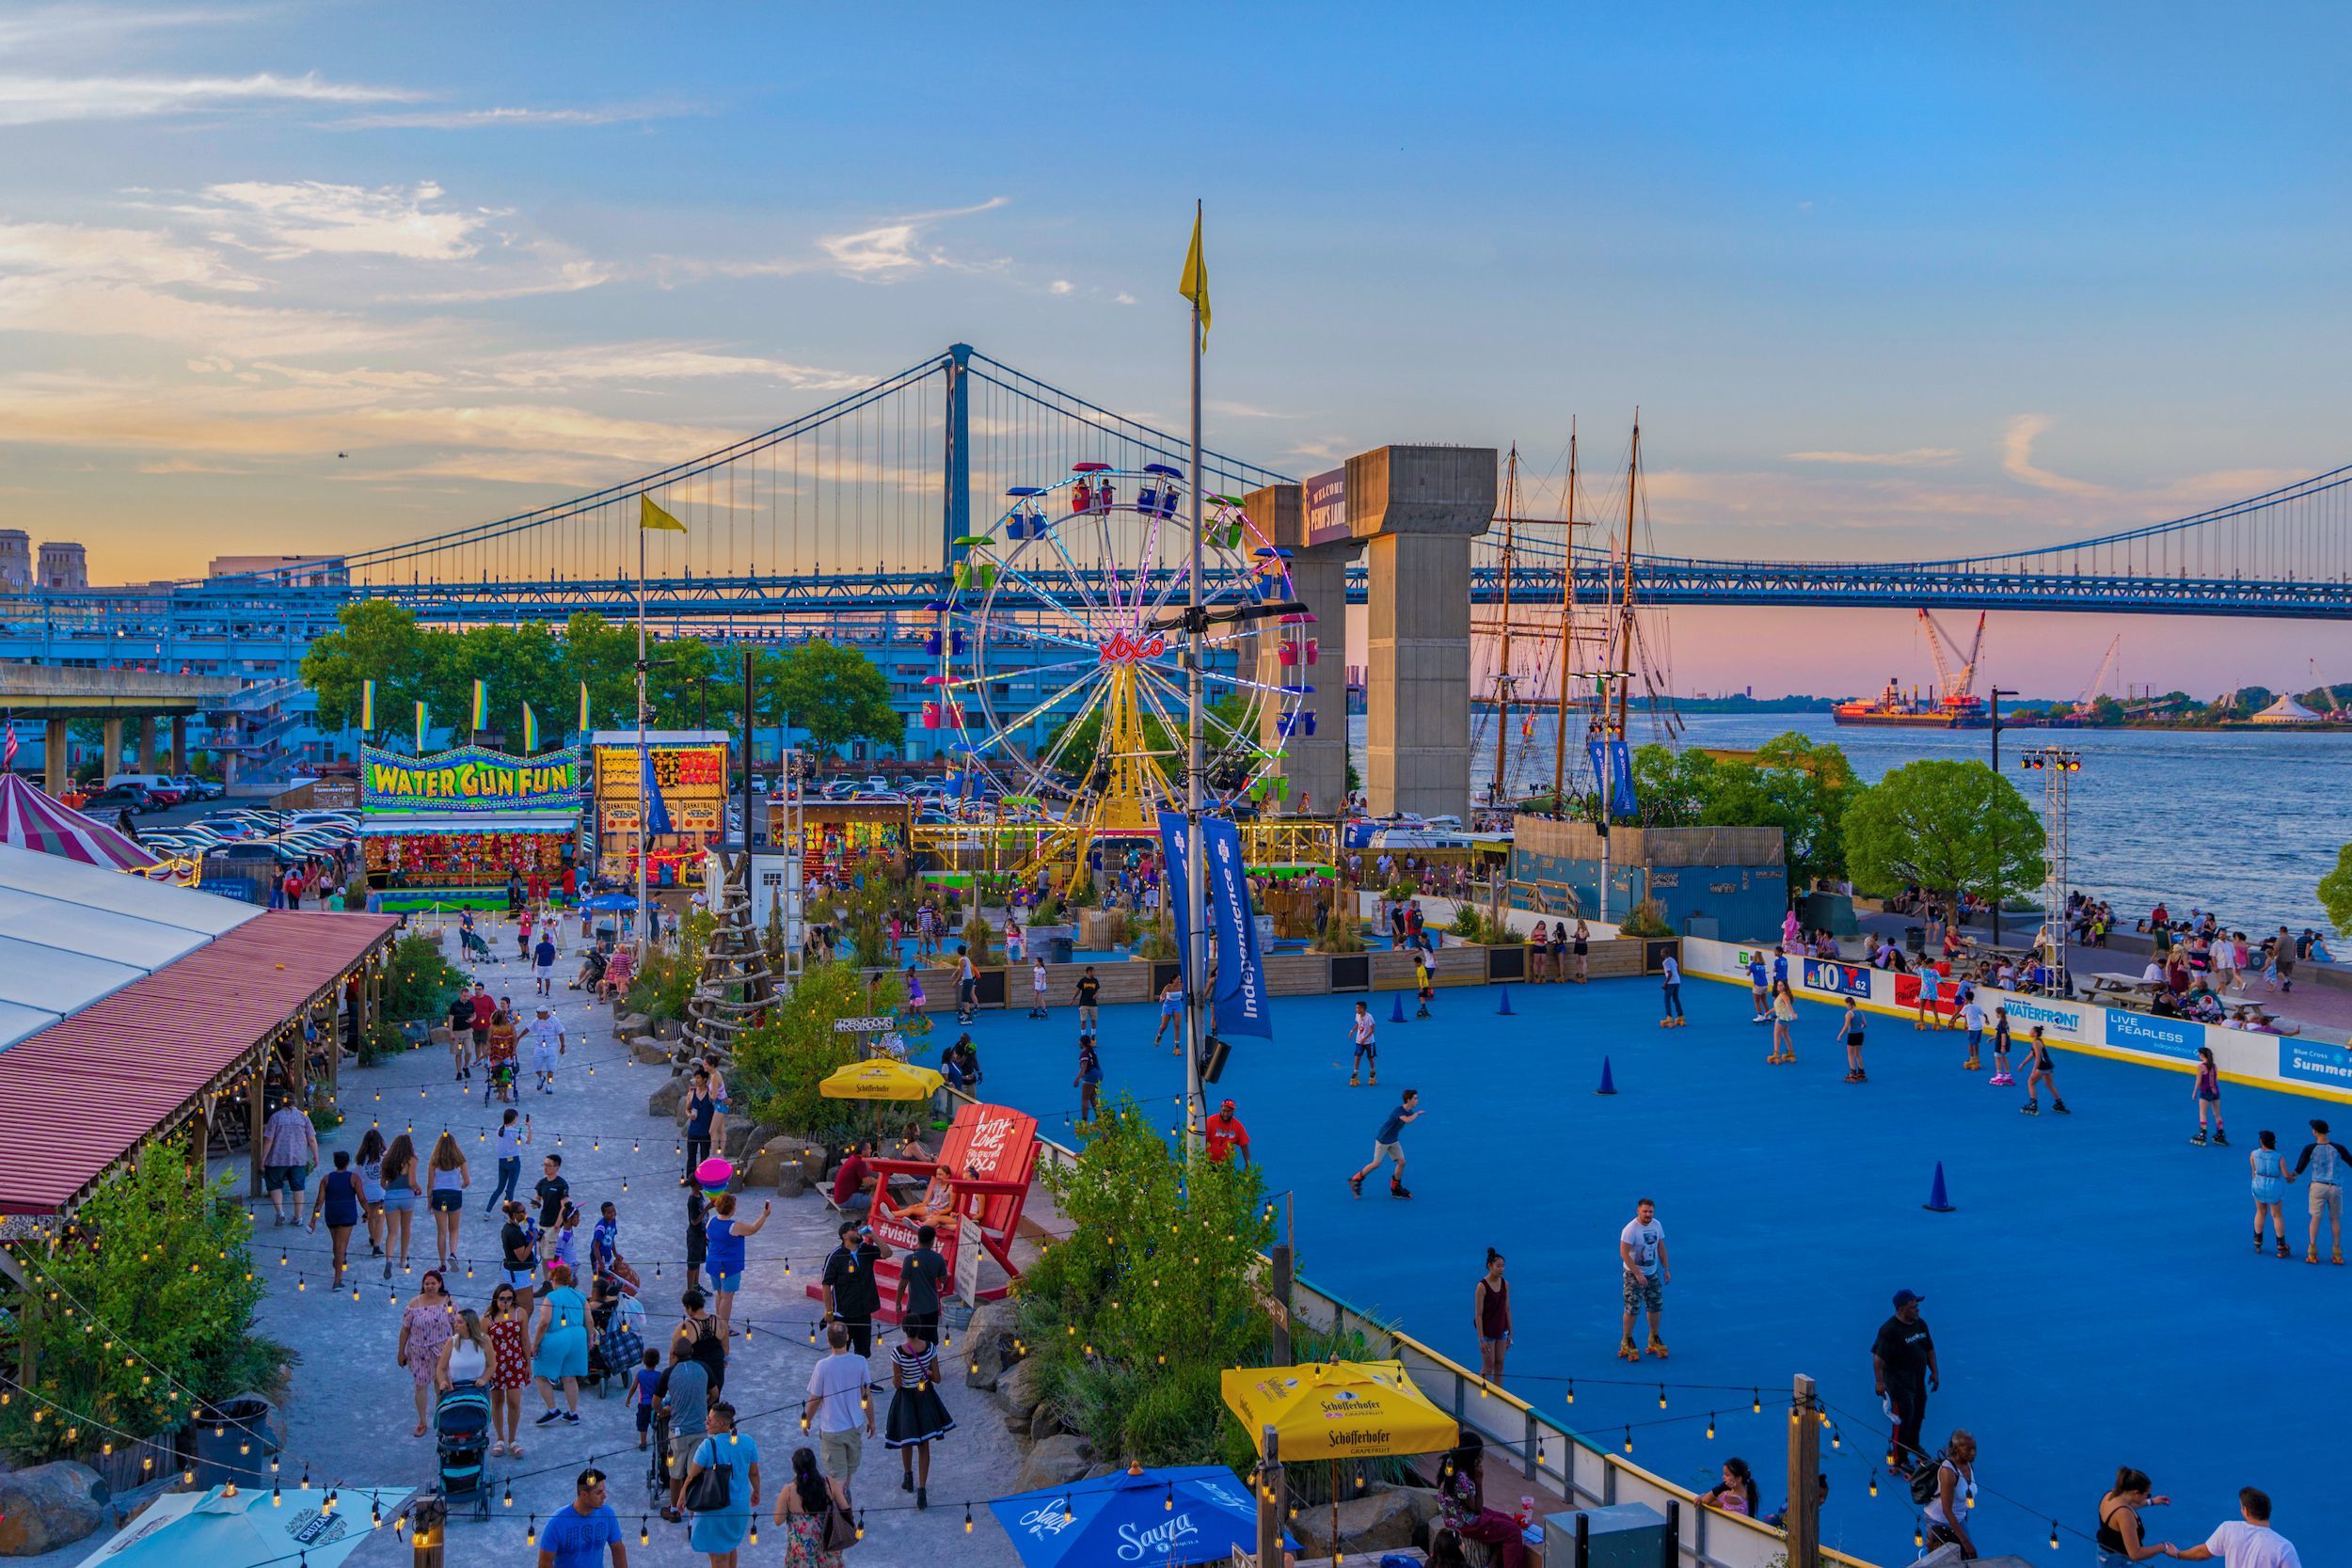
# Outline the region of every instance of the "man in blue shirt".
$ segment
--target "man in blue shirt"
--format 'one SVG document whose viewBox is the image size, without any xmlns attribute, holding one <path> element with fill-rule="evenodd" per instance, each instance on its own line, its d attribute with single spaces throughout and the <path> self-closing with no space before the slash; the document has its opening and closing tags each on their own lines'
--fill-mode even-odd
<svg viewBox="0 0 2352 1568">
<path fill-rule="evenodd" d="M 1393 1161 L 1394 1166 L 1390 1189 L 1393 1197 L 1409 1198 L 1412 1195 L 1403 1186 L 1402 1176 L 1406 1162 L 1401 1144 L 1402 1129 L 1422 1114 L 1417 1105 L 1417 1090 L 1407 1089 L 1403 1092 L 1401 1102 L 1388 1117 L 1375 1135 L 1375 1150 L 1371 1162 L 1349 1178 L 1349 1184 L 1356 1196 L 1360 1197 L 1363 1179 L 1377 1170 L 1382 1164 Z"/>
<path fill-rule="evenodd" d="M 538 1568 L 602 1568 L 605 1547 L 610 1546 L 612 1568 L 627 1568 L 628 1559 L 616 1515 L 606 1500 L 606 1477 L 592 1466 L 580 1472 L 574 1502 L 553 1514 L 539 1533 Z"/>
<path fill-rule="evenodd" d="M 1770 1006 L 1767 967 L 1760 950 L 1752 950 L 1747 967 L 1752 991 L 1753 1023 L 1763 1024 L 1770 1022 Z"/>
</svg>

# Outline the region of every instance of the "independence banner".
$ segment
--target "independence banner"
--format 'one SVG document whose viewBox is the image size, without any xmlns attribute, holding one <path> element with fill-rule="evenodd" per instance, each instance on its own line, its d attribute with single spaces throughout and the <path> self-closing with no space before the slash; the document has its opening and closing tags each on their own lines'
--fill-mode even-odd
<svg viewBox="0 0 2352 1568">
<path fill-rule="evenodd" d="M 1168 872 L 1164 893 L 1172 911 L 1184 989 L 1189 993 L 1194 991 L 1197 978 L 1191 972 L 1193 954 L 1190 931 L 1188 834 L 1185 816 L 1180 812 L 1162 811 L 1158 815 L 1159 832 Z"/>
<path fill-rule="evenodd" d="M 1597 736 L 1588 736 L 1588 749 L 1594 771 L 1596 795 L 1599 793 L 1601 778 L 1609 776 L 1609 812 L 1612 816 L 1631 817 L 1637 815 L 1637 802 L 1627 743 L 1622 739 L 1610 740 Z"/>
<path fill-rule="evenodd" d="M 1207 863 L 1207 906 L 1217 954 L 1217 979 L 1214 999 L 1216 1022 L 1219 1035 L 1272 1037 L 1269 1000 L 1251 910 L 1247 875 L 1237 826 L 1227 818 L 1205 818 L 1202 823 L 1202 847 Z"/>
</svg>

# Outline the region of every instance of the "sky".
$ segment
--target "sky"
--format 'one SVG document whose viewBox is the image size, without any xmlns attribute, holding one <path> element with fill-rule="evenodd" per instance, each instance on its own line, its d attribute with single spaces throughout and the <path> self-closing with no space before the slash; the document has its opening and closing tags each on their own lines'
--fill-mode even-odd
<svg viewBox="0 0 2352 1568">
<path fill-rule="evenodd" d="M 2188 7 L 1297 7 L 766 8 L 470 5 L 156 3 L 0 8 L 0 525 L 85 543 L 98 581 L 195 573 L 214 555 L 385 544 L 561 499 L 771 425 L 958 341 L 1110 407 L 1173 422 L 1184 402 L 1179 268 L 1193 198 L 1206 202 L 1217 325 L 1208 363 L 1210 443 L 1292 474 L 1391 440 L 1520 444 L 1534 471 L 1555 474 L 1572 415 L 1593 467 L 1615 465 L 1638 405 L 1657 548 L 1763 557 L 1903 559 L 2058 541 L 2194 511 L 2343 463 L 2351 184 L 2340 62 L 2352 19 L 2320 6 Z M 2352 639 L 2335 626 L 1995 614 L 1985 671 L 2007 687 L 2074 695 L 2120 630 L 2122 679 L 2193 689 L 2352 678 Z M 1844 693 L 1931 675 L 1915 622 L 1897 613 L 1682 610 L 1673 625 L 1677 685 Z"/>
</svg>

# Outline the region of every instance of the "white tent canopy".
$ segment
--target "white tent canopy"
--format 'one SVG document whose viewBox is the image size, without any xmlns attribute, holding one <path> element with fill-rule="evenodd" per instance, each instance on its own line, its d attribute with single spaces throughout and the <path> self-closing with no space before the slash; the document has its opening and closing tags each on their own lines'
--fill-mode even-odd
<svg viewBox="0 0 2352 1568">
<path fill-rule="evenodd" d="M 2268 707 L 2254 715 L 2251 721 L 2257 723 L 2277 723 L 2318 721 L 2322 716 L 2303 705 L 2291 695 L 2281 693 Z"/>
<path fill-rule="evenodd" d="M 249 905 L 52 856 L 0 844 L 0 1051 L 197 950 L 262 912 Z"/>
</svg>

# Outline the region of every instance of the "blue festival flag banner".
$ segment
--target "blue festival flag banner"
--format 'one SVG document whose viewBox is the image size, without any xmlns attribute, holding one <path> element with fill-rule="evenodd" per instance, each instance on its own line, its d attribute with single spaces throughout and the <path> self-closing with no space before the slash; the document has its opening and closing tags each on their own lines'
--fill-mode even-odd
<svg viewBox="0 0 2352 1568">
<path fill-rule="evenodd" d="M 647 839 L 671 833 L 675 831 L 671 817 L 658 782 L 650 751 L 640 747 L 641 792 L 644 828 L 643 834 Z"/>
<path fill-rule="evenodd" d="M 1214 1015 L 1218 1033 L 1272 1038 L 1269 999 L 1252 915 L 1245 863 L 1236 824 L 1229 818 L 1213 817 L 1202 820 L 1202 849 L 1207 864 L 1207 910 L 1218 957 Z"/>
<path fill-rule="evenodd" d="M 1621 738 L 1611 739 L 1588 735 L 1588 746 L 1597 795 L 1602 778 L 1609 778 L 1609 812 L 1612 816 L 1631 817 L 1637 816 L 1637 801 L 1627 742 Z"/>
<path fill-rule="evenodd" d="M 1193 954 L 1190 927 L 1189 886 L 1189 849 L 1186 818 L 1182 812 L 1165 811 L 1158 813 L 1159 832 L 1167 868 L 1166 895 L 1173 915 L 1184 989 L 1188 993 L 1194 990 L 1196 978 L 1191 972 Z"/>
</svg>

